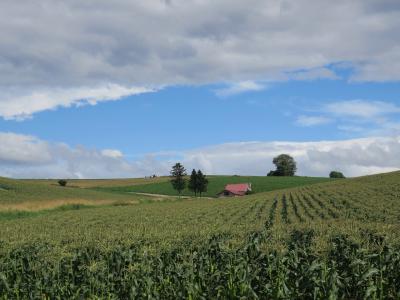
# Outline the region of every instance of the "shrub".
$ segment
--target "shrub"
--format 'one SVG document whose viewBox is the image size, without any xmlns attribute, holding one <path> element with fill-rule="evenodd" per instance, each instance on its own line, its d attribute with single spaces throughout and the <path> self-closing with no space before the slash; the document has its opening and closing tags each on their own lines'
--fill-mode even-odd
<svg viewBox="0 0 400 300">
<path fill-rule="evenodd" d="M 67 181 L 63 179 L 59 180 L 58 179 L 58 183 L 61 187 L 62 185 L 63 187 L 67 185 Z"/>
</svg>

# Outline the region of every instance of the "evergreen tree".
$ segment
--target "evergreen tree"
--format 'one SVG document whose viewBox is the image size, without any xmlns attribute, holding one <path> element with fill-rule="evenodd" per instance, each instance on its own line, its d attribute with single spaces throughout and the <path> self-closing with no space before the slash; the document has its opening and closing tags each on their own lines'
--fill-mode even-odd
<svg viewBox="0 0 400 300">
<path fill-rule="evenodd" d="M 198 188 L 198 177 L 195 169 L 193 169 L 189 180 L 188 186 L 189 190 L 190 190 L 195 193 L 195 196 L 197 196 Z"/>
<path fill-rule="evenodd" d="M 200 171 L 202 170 L 198 170 L 197 175 L 197 190 L 199 193 L 201 198 L 202 193 L 207 191 L 208 181 L 208 180 L 205 175 Z"/>
<path fill-rule="evenodd" d="M 182 190 L 186 189 L 185 188 L 186 184 L 186 179 L 183 177 L 186 176 L 186 171 L 184 167 L 184 166 L 179 163 L 176 163 L 172 168 L 171 173 L 170 171 L 171 177 L 171 183 L 174 189 L 178 191 L 180 197 Z"/>
</svg>

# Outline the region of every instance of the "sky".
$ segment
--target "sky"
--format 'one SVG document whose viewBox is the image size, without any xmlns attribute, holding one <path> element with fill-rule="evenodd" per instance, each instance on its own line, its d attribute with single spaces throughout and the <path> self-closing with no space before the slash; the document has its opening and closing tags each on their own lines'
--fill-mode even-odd
<svg viewBox="0 0 400 300">
<path fill-rule="evenodd" d="M 400 169 L 400 27 L 400 2 L 396 0 L 324 1 L 301 0 L 297 1 L 261 0 L 237 1 L 179 0 L 159 1 L 101 0 L 95 1 L 55 0 L 21 1 L 3 0 L 0 7 L 0 176 L 19 178 L 95 178 L 140 177 L 153 174 L 168 175 L 171 165 L 180 160 L 188 170 L 199 167 L 207 174 L 265 175 L 273 168 L 272 158 L 284 152 L 292 155 L 298 163 L 298 175 L 327 176 L 331 170 L 341 171 L 348 176 L 358 176 Z"/>
</svg>

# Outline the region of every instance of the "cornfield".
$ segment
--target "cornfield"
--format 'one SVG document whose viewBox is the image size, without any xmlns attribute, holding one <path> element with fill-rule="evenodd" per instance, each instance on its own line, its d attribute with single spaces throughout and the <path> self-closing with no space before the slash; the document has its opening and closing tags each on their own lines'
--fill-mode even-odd
<svg viewBox="0 0 400 300">
<path fill-rule="evenodd" d="M 56 213 L 22 220 L 9 220 L 1 222 L 0 249 L 0 294 L 3 299 L 149 299 L 153 298 L 172 299 L 400 299 L 400 206 L 400 173 L 383 175 L 320 184 L 253 195 L 245 198 L 214 200 L 192 200 L 147 204 L 129 207 L 108 207 Z"/>
</svg>

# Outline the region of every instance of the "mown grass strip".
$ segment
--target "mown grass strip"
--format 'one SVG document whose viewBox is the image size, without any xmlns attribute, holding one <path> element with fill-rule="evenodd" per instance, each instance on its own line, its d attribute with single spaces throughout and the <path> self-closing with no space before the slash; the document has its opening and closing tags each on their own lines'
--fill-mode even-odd
<svg viewBox="0 0 400 300">
<path fill-rule="evenodd" d="M 71 211 L 78 210 L 87 209 L 91 209 L 96 208 L 102 206 L 115 206 L 113 205 L 95 205 L 75 204 L 69 204 L 65 205 L 59 206 L 58 207 L 51 209 L 47 209 L 35 211 L 20 211 L 16 210 L 6 211 L 0 211 L 0 221 L 5 220 L 10 220 L 28 218 L 41 216 L 57 212 Z"/>
</svg>

